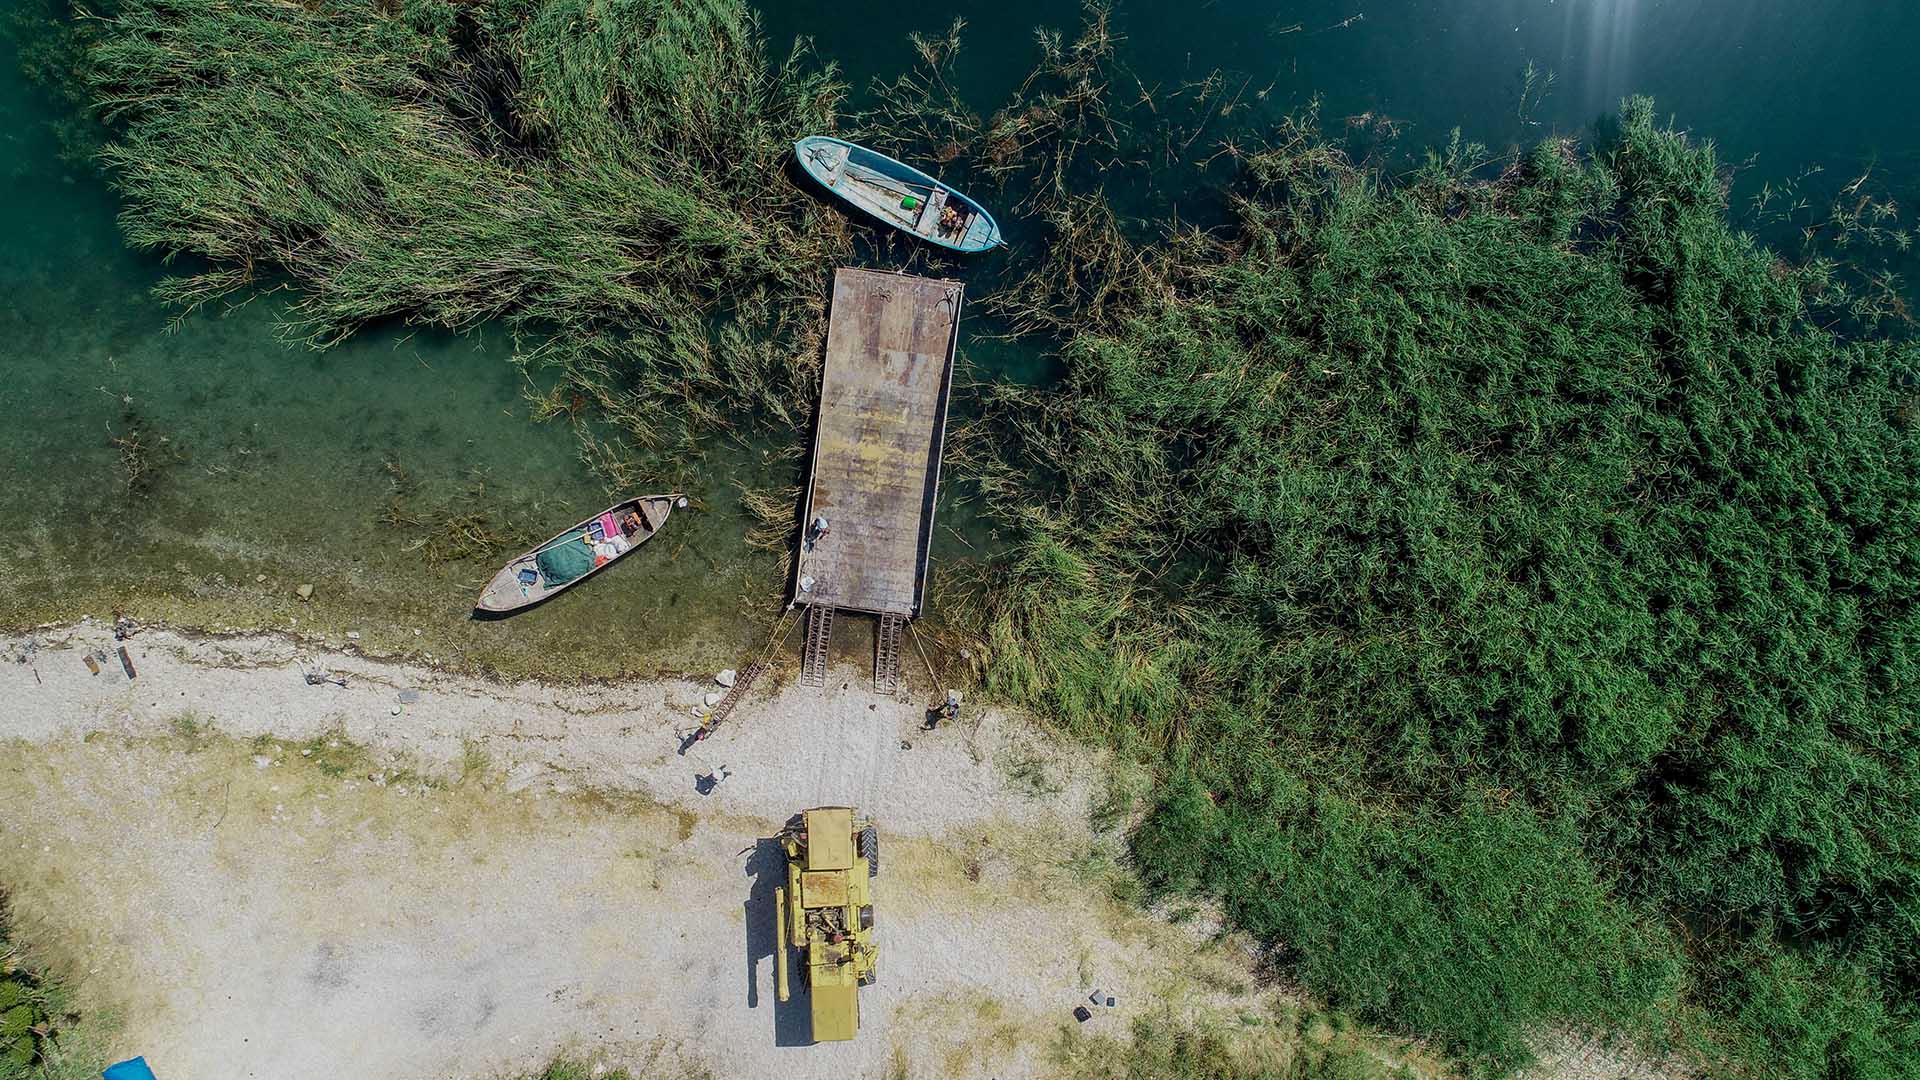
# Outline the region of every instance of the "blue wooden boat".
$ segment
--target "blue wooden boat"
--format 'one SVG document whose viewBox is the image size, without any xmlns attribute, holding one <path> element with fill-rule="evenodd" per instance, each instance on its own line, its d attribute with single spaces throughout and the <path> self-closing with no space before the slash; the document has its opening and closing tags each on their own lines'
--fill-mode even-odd
<svg viewBox="0 0 1920 1080">
<path fill-rule="evenodd" d="M 938 246 L 965 253 L 979 252 L 1004 244 L 997 223 L 982 206 L 927 174 L 878 152 L 830 136 L 809 136 L 795 143 L 796 159 L 806 172 L 835 195 L 874 218 Z"/>
</svg>

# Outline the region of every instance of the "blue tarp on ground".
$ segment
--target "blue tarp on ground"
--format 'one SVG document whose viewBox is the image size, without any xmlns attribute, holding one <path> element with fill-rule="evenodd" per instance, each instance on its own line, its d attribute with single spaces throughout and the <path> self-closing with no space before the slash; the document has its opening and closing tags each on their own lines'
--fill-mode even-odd
<svg viewBox="0 0 1920 1080">
<path fill-rule="evenodd" d="M 142 1056 L 109 1066 L 102 1074 L 104 1080 L 156 1080 L 155 1076 L 146 1063 Z"/>
</svg>

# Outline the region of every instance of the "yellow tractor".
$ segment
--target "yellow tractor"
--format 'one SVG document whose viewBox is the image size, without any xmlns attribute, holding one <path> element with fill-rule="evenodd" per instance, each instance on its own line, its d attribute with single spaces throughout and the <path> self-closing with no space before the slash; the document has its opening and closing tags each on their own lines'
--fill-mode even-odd
<svg viewBox="0 0 1920 1080">
<path fill-rule="evenodd" d="M 777 991 L 780 1002 L 789 1001 L 788 947 L 801 951 L 804 976 L 811 996 L 811 1025 L 814 1041 L 852 1040 L 859 1024 L 857 988 L 875 982 L 877 955 L 871 881 L 878 873 L 878 838 L 872 821 L 857 819 L 851 807 L 820 807 L 808 810 L 778 835 L 787 862 L 786 887 L 775 889 Z"/>
</svg>

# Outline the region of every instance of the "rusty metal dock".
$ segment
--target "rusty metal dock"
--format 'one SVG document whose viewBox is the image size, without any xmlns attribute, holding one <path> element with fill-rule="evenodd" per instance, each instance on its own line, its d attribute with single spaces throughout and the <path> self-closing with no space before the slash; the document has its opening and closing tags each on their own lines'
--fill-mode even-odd
<svg viewBox="0 0 1920 1080">
<path fill-rule="evenodd" d="M 826 640 L 836 608 L 882 616 L 876 679 L 888 684 L 888 648 L 897 651 L 900 624 L 922 612 L 963 291 L 962 282 L 843 267 L 835 275 L 816 432 L 791 604 L 810 608 L 805 675 L 824 679 Z M 826 521 L 826 533 L 816 536 L 816 522 Z"/>
</svg>

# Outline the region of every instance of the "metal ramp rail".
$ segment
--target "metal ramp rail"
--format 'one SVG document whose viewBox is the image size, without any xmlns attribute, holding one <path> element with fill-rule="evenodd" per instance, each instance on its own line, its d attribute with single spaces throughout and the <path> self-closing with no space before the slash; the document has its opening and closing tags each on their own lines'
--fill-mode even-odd
<svg viewBox="0 0 1920 1080">
<path fill-rule="evenodd" d="M 810 687 L 825 689 L 830 656 L 831 631 L 835 609 L 826 605 L 814 605 L 807 608 L 806 620 L 807 624 L 803 655 L 802 684 Z"/>
<path fill-rule="evenodd" d="M 876 644 L 874 681 L 876 692 L 887 695 L 897 695 L 900 688 L 900 664 L 901 642 L 906 619 L 901 615 L 894 613 L 884 613 L 879 616 Z"/>
<path fill-rule="evenodd" d="M 757 660 L 737 676 L 734 684 L 712 709 L 702 723 L 703 727 L 712 728 L 727 719 L 756 679 L 770 667 L 768 660 Z"/>
</svg>

